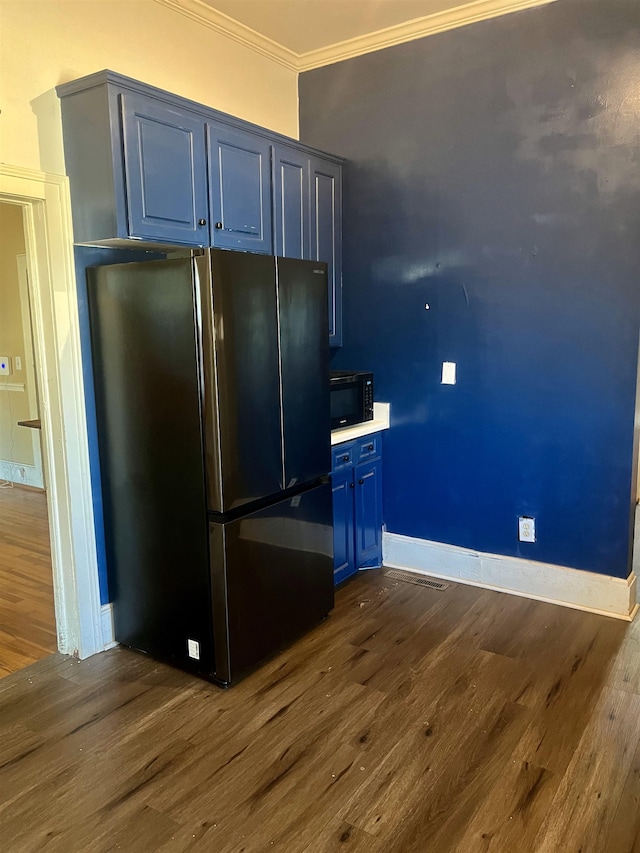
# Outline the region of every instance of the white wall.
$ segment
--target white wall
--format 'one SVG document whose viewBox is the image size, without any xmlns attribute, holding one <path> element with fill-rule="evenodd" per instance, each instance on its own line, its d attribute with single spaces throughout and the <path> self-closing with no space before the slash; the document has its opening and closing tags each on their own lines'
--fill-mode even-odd
<svg viewBox="0 0 640 853">
<path fill-rule="evenodd" d="M 59 103 L 54 86 L 105 68 L 130 76 L 291 136 L 298 136 L 297 74 L 181 14 L 150 0 L 0 0 L 0 122 L 0 162 L 62 174 L 64 169 Z"/>
</svg>

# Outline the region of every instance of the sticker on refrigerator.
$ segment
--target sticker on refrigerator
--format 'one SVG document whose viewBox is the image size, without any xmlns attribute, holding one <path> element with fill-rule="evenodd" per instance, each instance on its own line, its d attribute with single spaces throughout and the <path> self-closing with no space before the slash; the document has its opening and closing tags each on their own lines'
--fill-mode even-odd
<svg viewBox="0 0 640 853">
<path fill-rule="evenodd" d="M 200 646 L 198 641 L 192 639 L 188 639 L 188 653 L 189 657 L 198 660 L 200 659 Z"/>
</svg>

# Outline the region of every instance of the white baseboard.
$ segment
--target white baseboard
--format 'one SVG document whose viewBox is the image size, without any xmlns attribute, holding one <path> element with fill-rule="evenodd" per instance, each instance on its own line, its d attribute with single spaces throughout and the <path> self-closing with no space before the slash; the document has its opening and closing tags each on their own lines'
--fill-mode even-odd
<svg viewBox="0 0 640 853">
<path fill-rule="evenodd" d="M 44 484 L 41 471 L 34 466 L 21 463 L 0 460 L 0 481 L 7 481 L 21 485 L 26 485 L 38 488 L 44 488 Z"/>
<path fill-rule="evenodd" d="M 385 566 L 407 570 L 434 577 L 468 584 L 631 621 L 636 614 L 636 577 L 633 573 L 625 579 L 523 559 L 490 554 L 441 543 L 385 532 L 383 536 L 383 562 Z"/>
<path fill-rule="evenodd" d="M 117 645 L 114 639 L 113 608 L 112 604 L 108 603 L 101 606 L 100 615 L 101 619 L 102 637 L 104 650 L 111 648 Z"/>
</svg>

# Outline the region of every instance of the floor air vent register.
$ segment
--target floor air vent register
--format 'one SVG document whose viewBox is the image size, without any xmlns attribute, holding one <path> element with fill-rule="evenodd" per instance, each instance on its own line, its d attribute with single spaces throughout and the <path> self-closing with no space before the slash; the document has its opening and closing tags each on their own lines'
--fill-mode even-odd
<svg viewBox="0 0 640 853">
<path fill-rule="evenodd" d="M 385 576 L 393 579 L 426 587 L 440 591 L 447 589 L 449 584 L 422 576 L 416 573 L 393 569 L 389 569 L 384 572 Z"/>
</svg>

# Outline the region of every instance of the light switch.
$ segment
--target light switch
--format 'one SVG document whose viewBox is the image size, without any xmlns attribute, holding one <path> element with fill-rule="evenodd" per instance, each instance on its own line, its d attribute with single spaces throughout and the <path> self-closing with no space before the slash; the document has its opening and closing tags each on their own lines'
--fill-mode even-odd
<svg viewBox="0 0 640 853">
<path fill-rule="evenodd" d="M 456 384 L 456 363 L 452 362 L 443 362 L 442 367 L 442 377 L 441 384 L 448 384 L 452 385 Z"/>
</svg>

